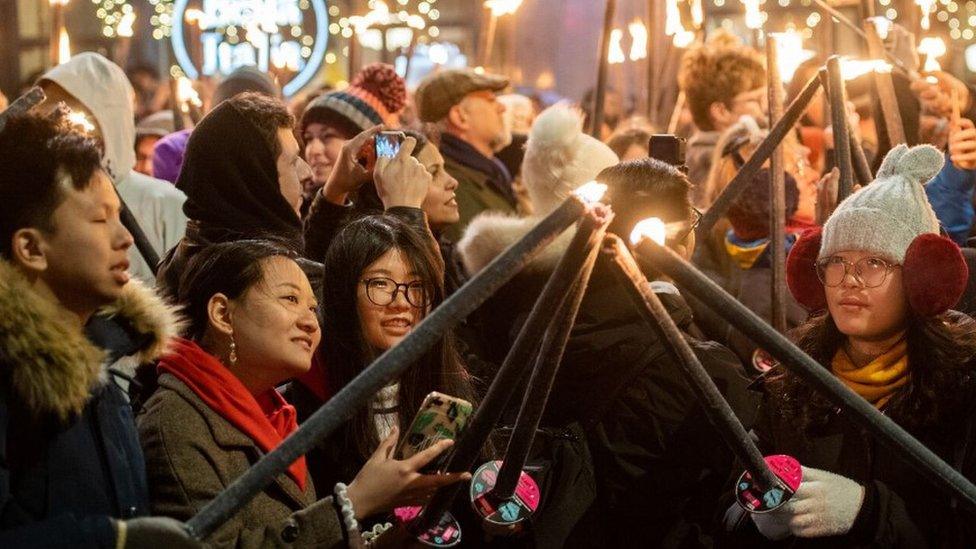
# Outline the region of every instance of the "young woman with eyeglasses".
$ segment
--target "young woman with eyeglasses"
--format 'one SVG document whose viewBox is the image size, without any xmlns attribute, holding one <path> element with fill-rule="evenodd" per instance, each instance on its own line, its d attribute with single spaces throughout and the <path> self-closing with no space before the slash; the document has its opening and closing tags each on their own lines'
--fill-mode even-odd
<svg viewBox="0 0 976 549">
<path fill-rule="evenodd" d="M 970 317 L 950 311 L 965 287 L 968 273 L 957 246 L 943 235 L 923 187 L 942 167 L 942 154 L 930 145 L 909 149 L 902 145 L 889 152 L 874 181 L 842 202 L 823 227 L 804 234 L 793 248 L 788 261 L 788 285 L 798 301 L 816 314 L 792 334 L 798 345 L 859 396 L 867 400 L 970 479 L 976 478 L 976 420 L 976 323 Z M 807 547 L 967 547 L 976 539 L 976 520 L 905 461 L 901 453 L 880 445 L 877 439 L 857 426 L 848 412 L 837 407 L 794 374 L 777 365 L 763 382 L 765 395 L 755 432 L 764 455 L 789 454 L 803 464 L 803 481 L 790 501 L 779 510 L 739 523 L 748 530 L 753 524 L 766 539 Z"/>
<path fill-rule="evenodd" d="M 444 298 L 443 267 L 430 240 L 394 215 L 366 216 L 348 224 L 336 235 L 325 257 L 321 312 L 323 338 L 317 362 L 312 371 L 289 388 L 288 395 L 295 404 L 301 421 L 312 414 L 333 394 L 341 389 L 384 352 L 400 343 Z M 452 336 L 448 335 L 397 379 L 377 393 L 372 403 L 363 408 L 326 441 L 307 455 L 310 472 L 315 483 L 349 482 L 380 445 L 388 447 L 391 454 L 400 433 L 406 432 L 426 396 L 433 390 L 473 402 L 475 393 L 471 378 L 456 353 Z M 457 478 L 430 474 L 428 478 L 418 482 L 427 489 L 418 491 L 416 504 L 424 501 L 439 486 Z"/>
</svg>

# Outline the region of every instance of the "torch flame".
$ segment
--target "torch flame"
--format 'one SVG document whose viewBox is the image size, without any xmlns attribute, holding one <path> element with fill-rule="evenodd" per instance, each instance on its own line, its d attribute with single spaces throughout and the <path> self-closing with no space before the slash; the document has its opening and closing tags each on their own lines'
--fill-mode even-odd
<svg viewBox="0 0 976 549">
<path fill-rule="evenodd" d="M 635 61 L 646 57 L 647 49 L 647 30 L 643 22 L 636 20 L 627 25 L 632 39 L 632 43 L 629 56 L 631 61 Z"/>
<path fill-rule="evenodd" d="M 183 112 L 188 112 L 190 103 L 191 104 L 197 107 L 202 106 L 202 102 L 199 97 L 190 80 L 184 76 L 182 76 L 177 79 L 177 98 Z"/>
<path fill-rule="evenodd" d="M 920 22 L 921 28 L 924 30 L 930 30 L 930 14 L 934 11 L 936 0 L 915 0 L 915 3 L 920 7 L 922 14 L 922 18 Z"/>
<path fill-rule="evenodd" d="M 704 20 L 704 14 L 702 4 L 702 0 L 690 0 L 690 11 L 693 23 L 696 28 L 701 28 Z"/>
<path fill-rule="evenodd" d="M 841 70 L 842 78 L 847 81 L 853 80 L 870 72 L 877 72 L 882 73 L 891 72 L 892 65 L 882 60 L 863 60 L 853 59 L 845 57 L 841 59 Z"/>
<path fill-rule="evenodd" d="M 666 240 L 667 231 L 665 223 L 659 218 L 655 217 L 651 217 L 640 221 L 636 224 L 630 236 L 631 243 L 635 245 L 639 243 L 643 238 L 648 238 L 663 246 Z"/>
<path fill-rule="evenodd" d="M 940 38 L 936 37 L 923 37 L 919 43 L 918 48 L 918 53 L 923 54 L 927 56 L 923 69 L 926 72 L 931 72 L 940 71 L 941 67 L 937 58 L 943 56 L 947 53 L 946 43 Z"/>
<path fill-rule="evenodd" d="M 490 10 L 493 17 L 498 17 L 509 14 L 514 14 L 518 9 L 522 3 L 523 0 L 486 0 L 484 6 Z"/>
<path fill-rule="evenodd" d="M 599 202 L 603 197 L 608 187 L 606 184 L 603 184 L 596 181 L 591 181 L 576 189 L 573 193 L 574 195 L 585 203 L 590 204 Z"/>
<path fill-rule="evenodd" d="M 68 61 L 71 57 L 69 36 L 65 28 L 62 27 L 59 32 L 58 47 L 58 64 L 62 64 Z"/>
<path fill-rule="evenodd" d="M 621 44 L 623 33 L 622 29 L 611 29 L 610 40 L 608 55 L 608 63 L 615 64 L 624 62 L 626 58 L 622 49 Z"/>
<path fill-rule="evenodd" d="M 137 17 L 134 12 L 127 12 L 122 17 L 116 29 L 116 34 L 120 37 L 131 38 L 133 35 L 133 26 Z"/>
<path fill-rule="evenodd" d="M 80 127 L 85 133 L 95 131 L 95 126 L 91 123 L 83 112 L 71 110 L 69 110 L 66 117 L 71 125 Z"/>
<path fill-rule="evenodd" d="M 876 16 L 867 19 L 874 25 L 879 37 L 883 40 L 887 39 L 889 33 L 893 24 L 892 21 L 884 17 Z"/>
<path fill-rule="evenodd" d="M 778 33 L 770 33 L 777 43 L 780 74 L 782 82 L 789 82 L 792 78 L 800 64 L 813 57 L 815 52 L 803 49 L 803 37 L 801 33 L 793 28 L 788 28 L 786 31 Z"/>
<path fill-rule="evenodd" d="M 762 14 L 760 10 L 760 0 L 742 0 L 745 8 L 745 24 L 750 29 L 758 29 L 762 27 L 763 21 Z"/>
<path fill-rule="evenodd" d="M 666 9 L 666 16 L 665 31 L 666 35 L 671 36 L 684 31 L 684 29 L 680 19 L 680 14 L 677 3 L 677 0 L 667 0 Z"/>
</svg>

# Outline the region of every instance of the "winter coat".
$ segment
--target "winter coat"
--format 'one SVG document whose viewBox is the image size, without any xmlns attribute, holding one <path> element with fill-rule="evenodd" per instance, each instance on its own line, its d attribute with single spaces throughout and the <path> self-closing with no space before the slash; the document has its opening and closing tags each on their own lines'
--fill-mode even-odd
<svg viewBox="0 0 976 549">
<path fill-rule="evenodd" d="M 115 547 L 115 530 L 111 519 L 127 519 L 148 514 L 149 504 L 144 462 L 129 403 L 104 366 L 105 352 L 88 341 L 66 317 L 66 313 L 33 291 L 29 282 L 9 263 L 0 261 L 0 547 Z M 120 319 L 135 332 L 141 344 L 137 361 L 151 360 L 161 354 L 174 329 L 176 315 L 153 294 L 133 279 L 115 304 L 98 313 Z"/>
<path fill-rule="evenodd" d="M 575 421 L 584 426 L 593 458 L 599 497 L 590 514 L 596 529 L 575 532 L 569 542 L 573 546 L 626 546 L 634 544 L 634 524 L 640 524 L 640 540 L 646 547 L 698 542 L 699 526 L 707 517 L 698 515 L 721 490 L 732 458 L 702 414 L 696 397 L 653 328 L 646 324 L 609 265 L 601 260 L 596 266 L 576 320 L 543 419 L 543 426 L 561 426 Z M 484 338 L 498 354 L 486 358 L 500 364 L 534 302 L 529 296 L 537 296 L 573 233 L 568 230 L 483 307 Z M 531 228 L 535 220 L 484 216 L 474 221 L 459 246 L 466 268 L 475 273 Z M 734 354 L 719 345 L 690 338 L 697 355 L 746 425 L 750 425 L 755 402 L 746 389 L 747 381 Z M 692 331 L 690 310 L 670 284 L 655 284 L 656 290 L 678 326 Z M 520 399 L 517 395 L 510 407 L 518 408 Z"/>
<path fill-rule="evenodd" d="M 71 60 L 52 69 L 44 75 L 42 79 L 56 83 L 77 99 L 90 111 L 104 143 L 103 166 L 114 181 L 119 194 L 131 211 L 156 253 L 161 256 L 182 238 L 187 219 L 183 212 L 184 194 L 170 183 L 135 172 L 135 125 L 131 100 L 133 90 L 123 70 L 99 54 L 85 51 L 74 56 Z M 151 285 L 155 280 L 155 265 L 149 266 L 134 245 L 129 251 L 130 273 Z"/>
<path fill-rule="evenodd" d="M 711 169 L 714 150 L 721 134 L 717 131 L 698 131 L 688 140 L 686 150 L 685 163 L 688 168 L 688 177 L 692 185 L 692 203 L 702 206 L 707 186 L 708 177 Z"/>
<path fill-rule="evenodd" d="M 858 427 L 846 412 L 837 410 L 823 427 L 807 431 L 777 412 L 776 398 L 765 395 L 754 431 L 763 455 L 786 454 L 795 457 L 802 465 L 832 472 L 854 480 L 865 486 L 865 499 L 854 525 L 847 535 L 827 538 L 811 539 L 790 538 L 784 542 L 768 545 L 779 547 L 897 547 L 902 548 L 947 547 L 959 548 L 972 547 L 976 537 L 976 522 L 971 511 L 938 488 L 895 452 L 882 445 L 877 438 Z M 958 389 L 971 396 L 966 400 L 968 408 L 945 414 L 953 420 L 939 423 L 944 429 L 927 428 L 908 431 L 950 465 L 972 481 L 976 479 L 976 408 L 972 404 L 976 389 L 971 375 L 958 383 Z M 756 546 L 764 541 L 751 524 L 746 527 L 755 537 L 738 540 L 737 546 Z M 911 383 L 900 391 L 923 391 Z M 884 413 L 900 423 L 896 413 L 887 408 Z"/>
<path fill-rule="evenodd" d="M 159 387 L 146 403 L 137 420 L 140 438 L 148 470 L 152 513 L 187 521 L 258 461 L 263 453 L 255 442 L 212 409 L 185 384 L 169 373 L 159 376 Z M 344 545 L 343 527 L 331 497 L 317 501 L 314 484 L 308 480 L 304 493 L 287 474 L 280 474 L 208 539 L 208 543 L 218 547 L 331 547 Z"/>
<path fill-rule="evenodd" d="M 450 149 L 442 146 L 440 150 L 444 158 L 444 170 L 459 182 L 455 192 L 459 213 L 459 222 L 450 227 L 443 235 L 452 242 L 458 242 L 470 222 L 480 213 L 490 211 L 513 214 L 517 213 L 517 203 L 513 190 L 503 194 L 492 181 L 492 175 L 478 170 L 467 164 L 460 158 L 455 158 Z M 467 154 L 479 154 L 463 142 L 459 149 L 471 149 Z M 486 161 L 498 162 L 495 160 L 482 158 Z M 448 137 L 459 142 L 458 138 Z M 510 175 L 507 184 L 511 184 Z M 499 164 L 500 169 L 505 170 Z"/>
<path fill-rule="evenodd" d="M 975 213 L 973 205 L 974 185 L 976 185 L 976 170 L 966 170 L 960 169 L 953 165 L 950 158 L 946 154 L 946 162 L 935 178 L 924 187 L 926 195 L 940 223 L 950 238 L 960 246 L 964 246 L 969 235 Z"/>
</svg>

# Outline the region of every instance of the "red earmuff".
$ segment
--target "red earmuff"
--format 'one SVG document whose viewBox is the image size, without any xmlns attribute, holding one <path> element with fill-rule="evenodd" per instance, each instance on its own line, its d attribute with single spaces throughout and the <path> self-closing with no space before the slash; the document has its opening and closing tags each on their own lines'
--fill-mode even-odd
<svg viewBox="0 0 976 549">
<path fill-rule="evenodd" d="M 912 309 L 918 315 L 928 317 L 939 315 L 956 305 L 966 288 L 969 277 L 968 267 L 958 246 L 948 238 L 935 234 L 929 233 L 918 236 L 914 239 L 907 250 L 903 264 L 903 277 L 905 290 Z"/>
<path fill-rule="evenodd" d="M 796 301 L 810 312 L 826 309 L 826 298 L 823 285 L 817 274 L 816 263 L 820 250 L 822 238 L 822 227 L 816 227 L 807 230 L 799 237 L 792 247 L 788 256 L 786 266 L 786 278 L 789 289 Z"/>
</svg>

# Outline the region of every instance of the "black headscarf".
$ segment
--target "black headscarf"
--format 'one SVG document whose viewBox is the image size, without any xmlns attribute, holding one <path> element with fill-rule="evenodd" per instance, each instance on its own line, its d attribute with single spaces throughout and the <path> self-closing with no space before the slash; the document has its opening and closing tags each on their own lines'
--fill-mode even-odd
<svg viewBox="0 0 976 549">
<path fill-rule="evenodd" d="M 188 142 L 184 164 L 176 184 L 187 196 L 183 212 L 198 226 L 202 236 L 212 242 L 253 238 L 272 238 L 288 245 L 298 252 L 302 251 L 302 222 L 280 192 L 275 154 L 257 129 L 232 103 L 224 102 L 211 111 L 194 129 Z"/>
</svg>

